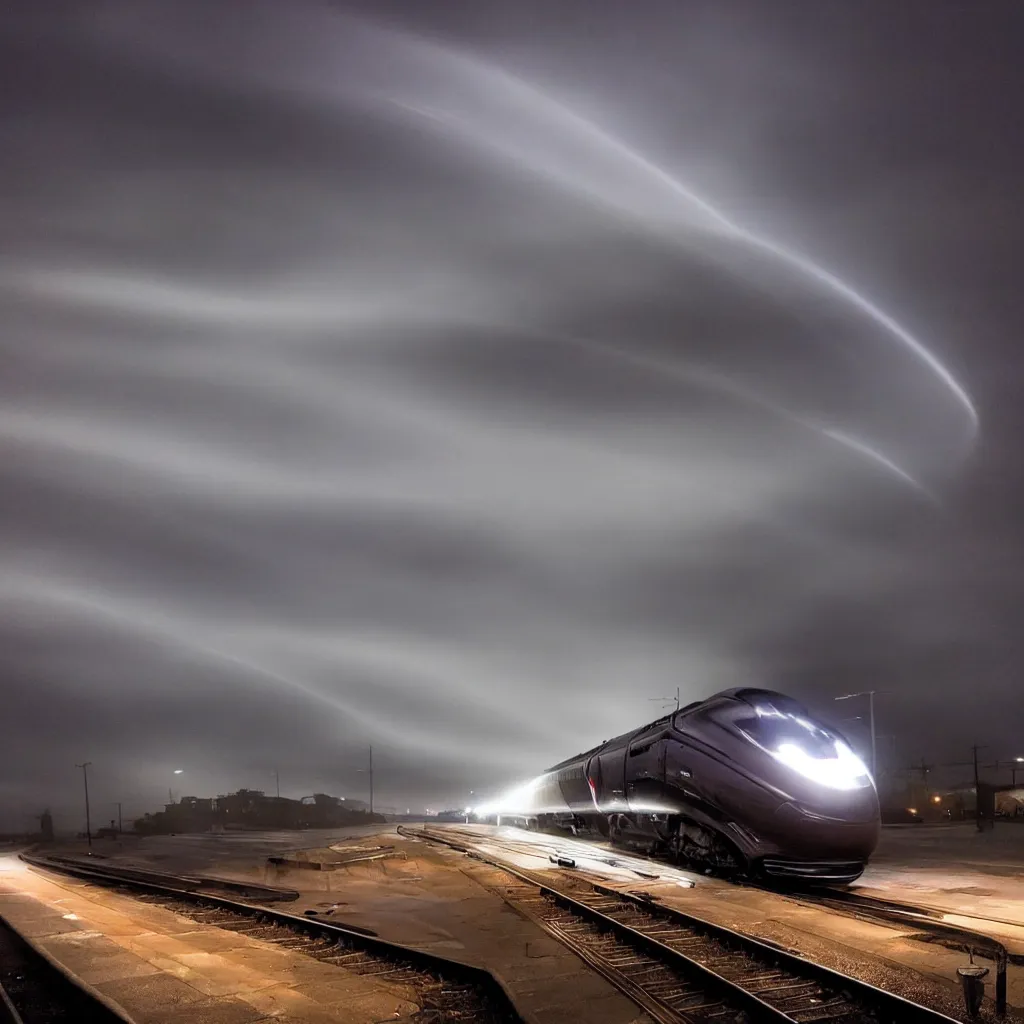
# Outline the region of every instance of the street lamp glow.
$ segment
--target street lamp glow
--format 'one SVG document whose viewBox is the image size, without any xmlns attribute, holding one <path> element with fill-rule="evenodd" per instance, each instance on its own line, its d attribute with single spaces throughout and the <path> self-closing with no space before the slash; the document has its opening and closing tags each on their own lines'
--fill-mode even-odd
<svg viewBox="0 0 1024 1024">
<path fill-rule="evenodd" d="M 174 771 L 173 769 L 173 774 L 178 775 L 182 774 L 183 773 L 183 769 L 175 769 Z"/>
<path fill-rule="evenodd" d="M 869 700 L 870 731 L 871 741 L 871 775 L 873 782 L 877 774 L 877 754 L 875 720 L 874 702 L 877 691 L 860 691 L 835 697 L 834 701 L 841 701 L 853 698 L 867 696 Z"/>
<path fill-rule="evenodd" d="M 1024 757 L 1017 757 L 1015 758 L 1016 762 L 1024 762 Z"/>
</svg>

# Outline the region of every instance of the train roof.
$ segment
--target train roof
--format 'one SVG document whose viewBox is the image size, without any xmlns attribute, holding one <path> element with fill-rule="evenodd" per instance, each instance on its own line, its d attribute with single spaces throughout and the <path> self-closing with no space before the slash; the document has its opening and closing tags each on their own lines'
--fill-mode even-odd
<svg viewBox="0 0 1024 1024">
<path fill-rule="evenodd" d="M 623 745 L 636 736 L 658 725 L 669 722 L 677 712 L 673 712 L 654 721 L 612 738 L 605 740 L 591 748 L 570 757 L 548 769 L 549 773 L 563 769 L 583 759 L 589 758 L 599 751 L 610 746 Z"/>
<path fill-rule="evenodd" d="M 704 699 L 692 702 L 679 709 L 642 726 L 602 742 L 586 750 L 572 756 L 547 769 L 547 773 L 556 772 L 588 758 L 608 747 L 623 746 L 635 737 L 659 725 L 670 722 L 676 715 L 693 711 L 711 701 L 722 698 L 729 698 L 749 703 L 759 699 L 776 699 L 793 700 L 780 692 L 764 688 L 750 687 L 736 687 L 716 693 Z"/>
</svg>

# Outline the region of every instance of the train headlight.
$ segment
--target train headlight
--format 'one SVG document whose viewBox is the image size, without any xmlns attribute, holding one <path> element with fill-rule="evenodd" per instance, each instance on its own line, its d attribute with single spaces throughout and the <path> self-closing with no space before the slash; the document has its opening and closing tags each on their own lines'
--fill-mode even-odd
<svg viewBox="0 0 1024 1024">
<path fill-rule="evenodd" d="M 870 774 L 864 763 L 841 737 L 826 727 L 816 723 L 794 702 L 780 696 L 771 702 L 754 707 L 754 715 L 740 718 L 733 724 L 743 736 L 781 764 L 820 785 L 836 790 L 858 790 L 874 786 Z"/>
<path fill-rule="evenodd" d="M 834 743 L 834 756 L 822 757 L 813 755 L 795 742 L 782 742 L 777 749 L 769 751 L 775 759 L 808 778 L 830 788 L 841 790 L 861 789 L 872 784 L 869 772 L 865 764 L 842 740 L 836 739 Z"/>
</svg>

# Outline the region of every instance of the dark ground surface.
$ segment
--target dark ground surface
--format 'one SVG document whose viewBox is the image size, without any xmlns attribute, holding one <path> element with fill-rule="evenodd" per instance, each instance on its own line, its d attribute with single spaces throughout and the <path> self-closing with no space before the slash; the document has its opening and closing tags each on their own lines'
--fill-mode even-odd
<svg viewBox="0 0 1024 1024">
<path fill-rule="evenodd" d="M 167 870 L 199 871 L 290 887 L 302 893 L 295 910 L 315 910 L 339 921 L 373 929 L 385 937 L 443 951 L 490 966 L 500 965 L 508 950 L 493 941 L 493 926 L 482 893 L 468 883 L 458 855 L 449 855 L 406 842 L 392 829 L 364 828 L 327 832 L 245 833 L 132 838 L 95 845 L 95 854 Z M 964 954 L 912 939 L 913 930 L 861 921 L 812 907 L 774 893 L 765 893 L 664 865 L 639 862 L 662 877 L 644 887 L 657 889 L 659 898 L 696 914 L 799 950 L 823 963 L 958 1016 L 962 1007 L 955 969 L 967 961 Z M 991 915 L 994 921 L 962 920 L 964 926 L 993 933 L 1010 947 L 1024 953 L 1024 928 L 1001 922 L 1019 915 L 1016 900 L 1024 898 L 1024 830 L 1008 824 L 994 833 L 978 834 L 971 825 L 921 826 L 885 828 L 877 857 L 862 880 L 863 891 L 941 907 L 953 914 Z M 338 862 L 361 850 L 373 850 L 394 845 L 395 857 L 321 871 L 267 865 L 267 858 L 299 853 L 300 859 Z M 1009 995 L 1010 1007 L 1024 1007 L 1024 970 L 1010 966 Z M 615 884 L 636 885 L 637 878 L 625 871 Z M 520 866 L 548 868 L 546 849 L 536 862 Z M 677 881 L 687 878 L 697 881 L 695 889 L 681 890 Z M 498 830 L 479 827 L 481 838 L 498 835 Z"/>
</svg>

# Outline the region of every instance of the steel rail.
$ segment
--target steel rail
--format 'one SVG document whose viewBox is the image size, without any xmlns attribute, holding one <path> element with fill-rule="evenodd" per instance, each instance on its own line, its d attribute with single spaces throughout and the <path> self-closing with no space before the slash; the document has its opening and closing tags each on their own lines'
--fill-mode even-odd
<svg viewBox="0 0 1024 1024">
<path fill-rule="evenodd" d="M 710 990 L 727 994 L 732 1002 L 746 1010 L 754 1020 L 795 1021 L 807 1020 L 811 1007 L 782 1009 L 744 986 L 742 965 L 723 972 L 693 958 L 671 944 L 697 936 L 756 964 L 765 965 L 798 981 L 813 982 L 824 992 L 837 994 L 834 1017 L 849 1016 L 859 1008 L 871 1019 L 911 1024 L 949 1024 L 952 1018 L 848 975 L 836 971 L 784 949 L 676 909 L 584 879 L 578 879 L 601 899 L 595 904 L 579 893 L 571 895 L 556 888 L 551 882 L 479 852 L 465 842 L 433 831 L 399 828 L 402 834 L 447 845 L 502 870 L 513 878 L 536 889 L 571 912 L 619 935 L 622 939 L 675 966 L 682 973 L 701 978 Z M 799 987 L 782 977 L 779 992 Z M 616 916 L 624 907 L 632 921 L 628 924 Z M 728 957 L 719 956 L 710 958 L 728 964 Z M 662 928 L 647 926 L 644 918 Z"/>
<path fill-rule="evenodd" d="M 260 923 L 278 925 L 300 935 L 328 938 L 339 946 L 394 964 L 399 964 L 443 982 L 468 986 L 476 992 L 486 1019 L 503 1024 L 521 1024 L 522 1018 L 505 986 L 488 970 L 462 961 L 383 939 L 364 930 L 352 929 L 313 917 L 299 916 L 271 907 L 246 903 L 210 893 L 182 889 L 156 882 L 121 876 L 114 870 L 64 862 L 56 863 L 31 854 L 22 854 L 21 859 L 32 866 L 48 871 L 68 875 L 109 887 L 114 886 L 145 893 L 194 906 L 199 911 L 215 908 L 232 915 L 248 918 Z"/>
<path fill-rule="evenodd" d="M 992 961 L 996 968 L 995 989 L 995 1010 L 998 1017 L 1005 1017 L 1007 1010 L 1007 966 L 1011 957 L 1005 945 L 994 937 L 941 920 L 942 912 L 933 908 L 917 906 L 883 899 L 845 890 L 822 889 L 818 891 L 780 894 L 796 902 L 815 907 L 825 907 L 832 911 L 863 920 L 915 927 L 926 941 L 931 941 L 952 949 L 962 950 L 972 956 L 977 955 Z"/>
</svg>

